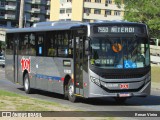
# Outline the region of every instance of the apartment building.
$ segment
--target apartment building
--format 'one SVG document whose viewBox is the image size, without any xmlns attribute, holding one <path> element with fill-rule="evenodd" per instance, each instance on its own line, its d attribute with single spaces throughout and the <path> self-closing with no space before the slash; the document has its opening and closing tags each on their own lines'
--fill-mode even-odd
<svg viewBox="0 0 160 120">
<path fill-rule="evenodd" d="M 124 8 L 123 1 L 120 8 L 116 5 L 114 0 L 51 0 L 51 5 L 50 20 L 52 21 L 59 20 L 63 20 L 67 21 L 68 20 L 83 21 L 88 22 L 92 22 L 96 20 L 122 20 L 124 15 Z"/>
<path fill-rule="evenodd" d="M 0 3 L 0 27 L 11 27 L 16 26 L 17 22 L 18 14 L 19 4 L 17 0 L 1 0 Z"/>
<path fill-rule="evenodd" d="M 50 17 L 50 0 L 25 0 L 24 15 L 24 26 L 26 26 L 27 27 L 32 25 L 33 23 L 45 21 L 49 21 Z"/>
<path fill-rule="evenodd" d="M 50 0 L 24 0 L 24 18 L 23 16 L 24 23 L 24 27 L 28 27 L 32 25 L 33 23 L 38 22 L 45 21 L 49 21 L 50 17 Z M 20 5 L 20 1 L 22 0 L 1 0 L 0 3 L 0 27 L 10 28 L 11 27 L 18 27 L 19 19 Z"/>
</svg>

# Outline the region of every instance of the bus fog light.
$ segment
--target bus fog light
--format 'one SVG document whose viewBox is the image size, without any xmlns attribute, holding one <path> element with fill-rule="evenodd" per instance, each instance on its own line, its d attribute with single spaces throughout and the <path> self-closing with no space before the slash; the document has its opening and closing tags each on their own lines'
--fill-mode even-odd
<svg viewBox="0 0 160 120">
<path fill-rule="evenodd" d="M 92 77 L 90 77 L 91 81 L 99 86 L 100 86 L 100 82 L 99 79 Z"/>
</svg>

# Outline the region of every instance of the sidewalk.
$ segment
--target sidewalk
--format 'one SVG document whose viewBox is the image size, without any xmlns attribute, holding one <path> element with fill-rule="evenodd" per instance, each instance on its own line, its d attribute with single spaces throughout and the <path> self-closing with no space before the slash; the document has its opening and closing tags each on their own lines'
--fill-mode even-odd
<svg viewBox="0 0 160 120">
<path fill-rule="evenodd" d="M 152 82 L 151 85 L 151 89 L 156 90 L 160 90 L 160 83 Z"/>
</svg>

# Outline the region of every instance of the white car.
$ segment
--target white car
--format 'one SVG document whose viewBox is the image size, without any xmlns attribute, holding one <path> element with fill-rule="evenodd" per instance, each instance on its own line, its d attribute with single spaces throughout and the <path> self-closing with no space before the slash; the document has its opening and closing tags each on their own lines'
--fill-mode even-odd
<svg viewBox="0 0 160 120">
<path fill-rule="evenodd" d="M 4 69 L 5 65 L 5 57 L 4 56 L 0 56 L 0 67 L 1 65 Z"/>
</svg>

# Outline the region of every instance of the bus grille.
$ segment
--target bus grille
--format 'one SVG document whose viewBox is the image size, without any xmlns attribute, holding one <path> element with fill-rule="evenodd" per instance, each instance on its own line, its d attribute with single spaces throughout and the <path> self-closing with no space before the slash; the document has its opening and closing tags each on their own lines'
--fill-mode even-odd
<svg viewBox="0 0 160 120">
<path fill-rule="evenodd" d="M 104 90 L 109 93 L 119 93 L 132 92 L 137 92 L 141 90 L 144 86 L 144 83 L 142 86 L 136 89 L 130 89 L 120 90 L 122 89 L 118 90 L 110 90 L 103 86 L 101 86 L 103 90 Z"/>
<path fill-rule="evenodd" d="M 146 74 L 134 74 L 124 75 L 126 74 L 122 75 L 114 75 L 116 74 L 113 75 L 109 74 L 111 75 L 104 74 L 106 75 L 102 75 L 101 77 L 107 79 L 121 79 L 134 78 L 139 78 L 144 76 Z"/>
</svg>

